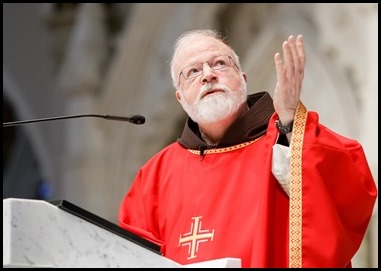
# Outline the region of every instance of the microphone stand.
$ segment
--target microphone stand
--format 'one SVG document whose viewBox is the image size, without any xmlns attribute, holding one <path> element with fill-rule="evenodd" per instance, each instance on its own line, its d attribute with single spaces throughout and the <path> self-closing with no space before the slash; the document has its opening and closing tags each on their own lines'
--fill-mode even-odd
<svg viewBox="0 0 381 271">
<path fill-rule="evenodd" d="M 20 121 L 11 122 L 7 122 L 3 123 L 3 128 L 6 127 L 13 126 L 30 123 L 49 121 L 65 119 L 77 118 L 86 117 L 96 117 L 105 119 L 110 120 L 126 121 L 135 124 L 141 124 L 145 123 L 145 119 L 143 116 L 139 115 L 132 115 L 128 117 L 116 116 L 109 115 L 91 114 L 83 114 L 81 115 L 73 115 L 54 117 L 37 119 Z"/>
</svg>

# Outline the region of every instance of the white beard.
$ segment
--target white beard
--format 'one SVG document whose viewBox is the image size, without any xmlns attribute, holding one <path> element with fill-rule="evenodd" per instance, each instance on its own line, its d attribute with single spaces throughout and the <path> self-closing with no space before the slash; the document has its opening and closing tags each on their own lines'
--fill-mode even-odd
<svg viewBox="0 0 381 271">
<path fill-rule="evenodd" d="M 247 97 L 247 93 L 246 82 L 242 80 L 240 88 L 238 91 L 233 91 L 229 88 L 222 84 L 208 84 L 203 86 L 193 106 L 191 105 L 184 99 L 182 105 L 184 109 L 191 119 L 197 123 L 213 123 L 227 118 L 234 114 L 244 102 L 246 102 Z M 218 92 L 201 97 L 207 92 L 213 89 L 223 90 L 223 92 Z"/>
</svg>

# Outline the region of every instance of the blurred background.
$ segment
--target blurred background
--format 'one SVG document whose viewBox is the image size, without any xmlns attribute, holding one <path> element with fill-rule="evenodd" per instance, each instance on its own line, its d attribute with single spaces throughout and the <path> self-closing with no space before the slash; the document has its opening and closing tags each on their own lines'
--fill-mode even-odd
<svg viewBox="0 0 381 271">
<path fill-rule="evenodd" d="M 363 145 L 373 176 L 378 184 L 378 3 L 338 4 L 321 3 L 307 4 L 270 4 L 186 3 L 164 4 L 138 3 L 3 3 L 3 122 L 79 114 L 105 114 L 127 116 L 139 113 L 147 118 L 144 125 L 90 118 L 84 118 L 43 122 L 3 128 L 3 199 L 11 197 L 48 200 L 65 199 L 116 224 L 119 205 L 140 166 L 157 151 L 180 136 L 186 116 L 176 99 L 169 72 L 169 63 L 176 38 L 184 31 L 201 28 L 214 28 L 227 35 L 227 40 L 241 58 L 243 70 L 248 74 L 248 87 L 250 94 L 265 90 L 272 94 L 277 81 L 273 57 L 276 52 L 281 52 L 281 44 L 290 35 L 304 34 L 307 58 L 302 101 L 309 110 L 318 112 L 322 123 L 337 132 L 357 140 Z M 378 209 L 377 204 L 365 239 L 354 260 L 353 267 L 378 267 Z"/>
</svg>

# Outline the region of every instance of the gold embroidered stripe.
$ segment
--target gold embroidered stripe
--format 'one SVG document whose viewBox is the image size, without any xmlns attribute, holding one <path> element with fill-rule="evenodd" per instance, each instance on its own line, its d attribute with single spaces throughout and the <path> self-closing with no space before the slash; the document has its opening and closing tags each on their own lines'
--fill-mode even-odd
<svg viewBox="0 0 381 271">
<path fill-rule="evenodd" d="M 263 137 L 263 136 L 260 137 L 254 140 L 236 145 L 228 147 L 223 148 L 209 149 L 205 150 L 204 153 L 205 154 L 214 154 L 227 152 L 236 150 L 247 146 L 253 143 Z M 199 155 L 201 153 L 199 152 L 201 151 L 197 150 L 188 149 L 189 152 Z"/>
<path fill-rule="evenodd" d="M 300 102 L 299 102 L 295 115 L 290 147 L 291 147 L 291 158 L 290 165 L 291 167 L 290 194 L 289 241 L 289 268 L 302 268 L 302 150 L 305 131 L 305 127 L 307 116 L 307 111 L 304 105 Z"/>
</svg>

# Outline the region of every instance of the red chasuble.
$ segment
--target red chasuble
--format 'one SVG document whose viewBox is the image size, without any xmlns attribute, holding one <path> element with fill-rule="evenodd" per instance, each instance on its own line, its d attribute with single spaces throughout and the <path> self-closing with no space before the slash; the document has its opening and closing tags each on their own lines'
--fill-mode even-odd
<svg viewBox="0 0 381 271">
<path fill-rule="evenodd" d="M 186 149 L 177 142 L 168 146 L 153 157 L 140 169 L 120 208 L 119 221 L 121 226 L 161 245 L 163 255 L 181 264 L 186 264 L 228 257 L 242 259 L 242 267 L 347 267 L 360 245 L 368 225 L 377 195 L 377 191 L 361 146 L 358 142 L 340 136 L 318 123 L 318 115 L 313 112 L 307 112 L 300 104 L 294 123 L 291 146 L 291 175 L 290 198 L 283 190 L 271 172 L 272 156 L 272 146 L 277 142 L 278 134 L 275 126 L 276 112 L 270 119 L 266 133 L 257 139 L 229 147 L 205 150 L 202 156 L 199 151 Z"/>
</svg>

